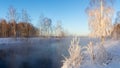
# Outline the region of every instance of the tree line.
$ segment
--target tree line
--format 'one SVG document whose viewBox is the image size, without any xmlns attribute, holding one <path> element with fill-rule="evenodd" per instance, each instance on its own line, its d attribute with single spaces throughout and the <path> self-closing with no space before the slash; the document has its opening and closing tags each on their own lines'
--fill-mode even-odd
<svg viewBox="0 0 120 68">
<path fill-rule="evenodd" d="M 50 36 L 59 37 L 64 37 L 66 34 L 65 30 L 63 29 L 61 21 L 59 21 L 55 24 L 57 25 L 53 25 L 52 23 L 52 19 L 44 16 L 42 15 L 40 16 L 38 24 L 40 25 L 37 27 L 32 25 L 34 24 L 31 24 L 31 18 L 27 11 L 24 9 L 22 9 L 21 13 L 18 13 L 14 7 L 12 6 L 11 5 L 8 9 L 7 15 L 6 18 L 8 19 L 0 19 L 0 37 L 39 37 L 37 36 L 44 37 L 52 37 Z"/>
<path fill-rule="evenodd" d="M 41 15 L 39 19 L 39 26 L 40 24 L 39 28 L 40 26 L 39 31 L 39 36 L 46 37 L 51 37 L 49 36 L 55 37 L 59 37 L 59 38 L 67 36 L 68 34 L 65 30 L 62 25 L 62 22 L 61 21 L 57 21 L 55 25 L 52 24 L 52 19 L 49 18 L 42 15 Z"/>
<path fill-rule="evenodd" d="M 30 23 L 22 22 L 16 23 L 16 21 L 8 22 L 4 19 L 1 19 L 0 22 L 0 37 L 30 37 L 37 36 L 37 33 L 38 29 L 31 24 Z"/>
</svg>

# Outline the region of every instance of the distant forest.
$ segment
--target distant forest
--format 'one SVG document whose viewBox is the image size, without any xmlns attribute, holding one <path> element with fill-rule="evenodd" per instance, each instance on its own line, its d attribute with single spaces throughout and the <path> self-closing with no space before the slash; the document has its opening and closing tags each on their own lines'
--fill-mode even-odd
<svg viewBox="0 0 120 68">
<path fill-rule="evenodd" d="M 12 6 L 11 5 L 8 9 L 8 10 L 7 14 L 6 19 L 0 19 L 0 37 L 36 37 L 40 36 L 44 37 L 48 36 L 46 37 L 51 36 L 60 37 L 64 37 L 67 33 L 63 28 L 61 22 L 62 21 L 58 21 L 56 24 L 56 25 L 53 26 L 52 24 L 52 20 L 50 18 L 42 16 L 40 16 L 39 20 L 38 24 L 39 22 L 39 27 L 32 26 L 34 25 L 31 23 L 31 18 L 25 9 L 22 9 L 21 13 L 18 13 L 14 7 Z"/>
<path fill-rule="evenodd" d="M 30 37 L 37 36 L 38 29 L 31 24 L 26 22 L 22 22 L 16 23 L 16 21 L 8 22 L 4 19 L 1 19 L 0 22 L 0 37 Z"/>
</svg>

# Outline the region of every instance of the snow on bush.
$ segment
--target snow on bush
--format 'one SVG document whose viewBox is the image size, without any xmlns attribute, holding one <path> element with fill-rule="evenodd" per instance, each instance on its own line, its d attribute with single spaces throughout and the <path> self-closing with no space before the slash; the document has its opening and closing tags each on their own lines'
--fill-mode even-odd
<svg viewBox="0 0 120 68">
<path fill-rule="evenodd" d="M 82 61 L 83 56 L 82 55 L 81 50 L 81 46 L 79 44 L 79 40 L 76 36 L 76 38 L 73 38 L 72 42 L 71 40 L 71 44 L 68 50 L 69 54 L 69 57 L 65 57 L 65 60 L 63 60 L 63 64 L 62 68 L 80 68 L 80 65 Z"/>
<path fill-rule="evenodd" d="M 101 64 L 103 68 L 105 66 L 109 64 L 107 63 L 110 63 L 111 59 L 111 57 L 107 51 L 106 50 L 104 46 L 105 45 L 101 45 L 103 44 L 101 43 L 96 46 L 94 46 L 92 42 L 88 42 L 90 43 L 86 46 L 82 46 L 84 47 L 82 48 L 81 47 L 79 44 L 79 39 L 78 38 L 74 38 L 71 42 L 71 44 L 68 50 L 69 54 L 69 57 L 65 57 L 65 60 L 63 60 L 63 66 L 60 68 L 82 68 L 80 67 L 86 68 L 86 66 L 95 67 L 96 68 L 96 66 L 99 67 L 97 66 L 101 67 Z M 84 50 L 83 48 L 84 48 L 86 49 Z"/>
<path fill-rule="evenodd" d="M 94 63 L 95 57 L 94 51 L 94 47 L 92 42 L 91 42 L 87 45 L 89 46 L 84 47 L 86 48 L 88 53 L 89 53 L 90 57 L 91 63 Z"/>
</svg>

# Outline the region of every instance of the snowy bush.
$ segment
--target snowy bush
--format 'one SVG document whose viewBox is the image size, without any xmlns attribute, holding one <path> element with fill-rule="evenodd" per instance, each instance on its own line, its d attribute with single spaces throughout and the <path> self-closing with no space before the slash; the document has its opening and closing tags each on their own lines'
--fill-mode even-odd
<svg viewBox="0 0 120 68">
<path fill-rule="evenodd" d="M 81 48 L 79 45 L 79 39 L 78 38 L 74 38 L 71 42 L 71 44 L 68 50 L 69 54 L 69 57 L 65 57 L 65 60 L 63 60 L 63 64 L 62 68 L 80 68 L 80 65 L 82 61 L 83 55 L 82 57 Z"/>
<path fill-rule="evenodd" d="M 92 42 L 91 42 L 87 45 L 89 46 L 84 47 L 86 48 L 88 53 L 89 53 L 91 61 L 91 63 L 94 63 L 95 58 L 94 51 L 94 47 Z"/>
</svg>

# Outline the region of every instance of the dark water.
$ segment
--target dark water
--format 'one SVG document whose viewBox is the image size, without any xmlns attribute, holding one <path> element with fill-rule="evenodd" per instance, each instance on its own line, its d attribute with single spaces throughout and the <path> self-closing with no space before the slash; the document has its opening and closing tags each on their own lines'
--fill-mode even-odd
<svg viewBox="0 0 120 68">
<path fill-rule="evenodd" d="M 61 60 L 62 61 L 64 59 L 62 55 L 67 56 L 68 56 L 68 52 L 67 49 L 69 48 L 70 42 L 72 39 L 72 37 L 68 38 L 60 38 L 62 39 L 51 38 L 47 39 L 43 38 L 39 38 L 23 39 L 15 39 L 17 40 L 10 39 L 8 39 L 12 41 L 10 43 L 10 41 L 6 43 L 6 42 L 0 42 L 0 68 L 61 68 L 62 64 Z M 99 40 L 87 38 L 88 37 L 81 37 L 80 40 L 80 45 L 83 46 L 87 45 L 89 42 L 90 41 L 94 42 L 95 43 L 99 41 Z M 5 40 L 6 41 L 7 39 L 8 38 L 4 39 L 3 40 L 3 41 Z"/>
</svg>

